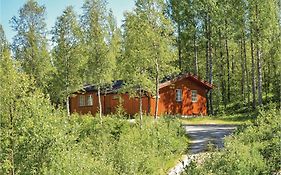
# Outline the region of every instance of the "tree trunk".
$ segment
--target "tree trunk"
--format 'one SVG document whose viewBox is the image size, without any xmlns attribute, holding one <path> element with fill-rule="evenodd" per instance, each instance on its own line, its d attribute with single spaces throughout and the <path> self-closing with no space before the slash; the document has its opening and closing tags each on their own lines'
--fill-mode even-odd
<svg viewBox="0 0 281 175">
<path fill-rule="evenodd" d="M 221 84 L 222 92 L 221 90 L 222 96 L 222 100 L 224 107 L 225 109 L 227 104 L 226 99 L 226 94 L 225 92 L 226 90 L 224 76 L 224 62 L 223 55 L 222 40 L 221 32 L 219 29 L 219 42 L 220 58 L 220 71 L 219 75 L 220 75 Z"/>
<path fill-rule="evenodd" d="M 198 75 L 198 55 L 197 50 L 196 35 L 196 29 L 195 27 L 194 38 L 194 44 L 193 42 L 194 46 L 194 74 L 197 75 Z"/>
<path fill-rule="evenodd" d="M 225 42 L 226 55 L 227 67 L 227 98 L 229 104 L 230 101 L 230 65 L 229 52 L 228 43 L 228 39 L 226 35 Z"/>
<path fill-rule="evenodd" d="M 102 121 L 102 106 L 101 99 L 100 86 L 98 86 L 98 95 L 99 109 L 99 116 Z"/>
<path fill-rule="evenodd" d="M 178 41 L 177 39 L 178 45 L 178 52 L 179 66 L 180 72 L 182 69 L 182 53 L 181 38 L 181 29 L 180 22 L 178 22 Z"/>
<path fill-rule="evenodd" d="M 242 101 L 245 102 L 245 69 L 243 53 L 243 42 L 241 38 L 240 48 L 240 52 L 241 64 L 242 77 L 241 82 L 241 87 Z"/>
<path fill-rule="evenodd" d="M 206 14 L 205 25 L 205 30 L 206 46 L 205 50 L 206 56 L 206 80 L 209 80 L 209 47 L 208 32 L 208 14 Z M 209 91 L 206 95 L 207 101 L 207 110 L 209 114 L 210 111 L 210 106 L 209 95 Z"/>
<path fill-rule="evenodd" d="M 250 105 L 250 89 L 249 80 L 250 82 L 249 77 L 249 73 L 247 63 L 247 52 L 246 47 L 245 34 L 243 30 L 243 43 L 244 57 L 244 61 L 245 69 L 246 79 L 247 95 L 247 103 L 249 107 Z"/>
<path fill-rule="evenodd" d="M 260 35 L 260 31 L 258 23 L 258 17 L 259 13 L 258 6 L 256 3 L 256 21 L 257 25 L 256 29 L 257 41 L 257 47 L 256 45 L 257 49 L 256 48 L 257 56 L 257 65 L 258 81 L 258 100 L 259 106 L 262 106 L 262 67 L 261 52 Z"/>
<path fill-rule="evenodd" d="M 208 32 L 208 14 L 206 14 L 205 25 L 205 29 L 206 45 L 205 52 L 206 56 L 205 54 L 206 58 L 206 80 L 210 79 L 209 78 L 209 50 L 208 46 L 209 47 Z"/>
<path fill-rule="evenodd" d="M 13 138 L 14 134 L 13 136 L 14 131 L 13 126 L 14 126 L 13 123 L 13 105 L 14 104 L 10 103 L 9 111 L 10 115 L 9 113 L 10 117 L 10 134 L 9 132 L 10 136 L 11 150 L 10 159 L 11 163 L 12 167 L 11 165 L 10 173 L 11 175 L 15 175 L 14 157 L 14 136 Z"/>
<path fill-rule="evenodd" d="M 252 75 L 252 94 L 253 98 L 252 102 L 252 106 L 255 110 L 256 106 L 256 87 L 255 72 L 255 65 L 254 50 L 253 35 L 253 31 L 252 29 L 253 25 L 251 25 L 251 35 L 250 33 L 251 41 L 251 55 L 252 69 L 251 67 L 252 71 L 251 73 Z"/>
<path fill-rule="evenodd" d="M 66 98 L 66 104 L 67 112 L 67 116 L 70 117 L 70 102 L 69 101 L 70 99 L 68 95 Z"/>
<path fill-rule="evenodd" d="M 259 47 L 258 45 L 257 52 L 257 65 L 258 71 L 257 69 L 258 75 L 258 100 L 259 106 L 262 106 L 262 67 L 261 52 Z"/>
<path fill-rule="evenodd" d="M 140 127 L 142 127 L 143 114 L 142 113 L 142 90 L 140 86 L 139 89 L 139 107 L 140 121 Z"/>
<path fill-rule="evenodd" d="M 212 62 L 212 47 L 211 38 L 212 32 L 211 27 L 210 16 L 208 19 L 208 27 L 209 25 L 208 29 L 209 27 L 208 31 L 209 29 L 208 34 L 208 40 L 209 56 L 209 83 L 212 84 L 213 82 L 213 70 L 212 65 L 213 67 Z M 212 92 L 212 88 L 209 93 L 210 108 L 210 112 L 212 116 L 214 114 L 213 105 Z"/>
<path fill-rule="evenodd" d="M 267 66 L 267 72 L 264 72 L 264 75 L 266 83 L 265 82 L 266 88 L 265 90 L 266 94 L 266 101 L 268 101 L 268 97 L 270 85 L 270 81 L 271 77 L 270 79 L 271 75 L 271 61 L 268 61 Z"/>
<path fill-rule="evenodd" d="M 156 97 L 155 110 L 154 119 L 157 119 L 158 117 L 158 110 L 159 96 L 159 66 L 157 60 L 156 62 Z"/>
</svg>

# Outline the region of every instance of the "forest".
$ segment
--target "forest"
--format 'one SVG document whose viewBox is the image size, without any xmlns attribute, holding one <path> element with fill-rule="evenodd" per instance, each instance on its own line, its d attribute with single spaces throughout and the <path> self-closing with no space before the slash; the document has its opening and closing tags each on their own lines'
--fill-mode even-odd
<svg viewBox="0 0 281 175">
<path fill-rule="evenodd" d="M 159 83 L 165 78 L 182 73 L 191 73 L 213 84 L 214 88 L 207 95 L 207 107 L 209 116 L 241 114 L 256 119 L 250 127 L 242 127 L 236 138 L 228 139 L 233 145 L 226 149 L 233 157 L 227 157 L 227 153 L 222 152 L 220 156 L 226 158 L 213 157 L 215 163 L 206 161 L 206 167 L 191 167 L 187 172 L 208 174 L 208 168 L 216 169 L 237 160 L 235 156 L 245 156 L 243 161 L 252 156 L 257 156 L 255 167 L 261 167 L 257 170 L 237 165 L 238 169 L 221 169 L 214 174 L 238 174 L 268 173 L 280 171 L 280 159 L 277 154 L 280 149 L 280 136 L 281 72 L 281 1 L 274 0 L 136 0 L 134 10 L 125 13 L 122 25 L 118 26 L 112 10 L 107 8 L 107 0 L 84 0 L 81 14 L 77 14 L 72 6 L 67 6 L 58 18 L 50 31 L 46 26 L 46 7 L 34 0 L 28 0 L 18 11 L 17 15 L 10 20 L 11 28 L 17 33 L 9 44 L 2 26 L 0 23 L 0 146 L 0 174 L 166 174 L 168 164 L 185 151 L 188 142 L 178 120 L 172 117 L 161 117 L 156 123 L 143 115 L 141 111 L 135 125 L 127 122 L 123 111 L 108 117 L 103 116 L 100 99 L 99 117 L 82 117 L 77 114 L 70 114 L 69 99 L 73 93 L 83 88 L 86 83 L 98 87 L 99 100 L 101 92 L 117 80 L 124 80 L 126 85 L 124 90 L 136 97 L 141 97 L 143 90 L 155 95 L 158 101 Z M 242 146 L 251 148 L 251 144 L 256 146 L 254 151 L 239 155 L 235 154 L 236 149 Z M 256 126 L 267 127 L 267 134 Z M 241 148 L 238 152 L 246 151 Z M 270 168 L 266 167 L 270 161 Z M 140 91 L 135 91 L 136 86 Z"/>
</svg>

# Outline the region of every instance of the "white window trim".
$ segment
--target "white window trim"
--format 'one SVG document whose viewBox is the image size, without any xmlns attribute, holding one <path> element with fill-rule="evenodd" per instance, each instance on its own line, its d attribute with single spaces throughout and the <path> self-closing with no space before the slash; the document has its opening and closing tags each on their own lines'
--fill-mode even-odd
<svg viewBox="0 0 281 175">
<path fill-rule="evenodd" d="M 176 89 L 176 96 L 175 99 L 176 97 L 176 102 L 182 102 L 182 89 Z M 179 94 L 179 92 L 180 92 L 180 93 Z"/>
<path fill-rule="evenodd" d="M 155 95 L 151 98 L 156 99 L 156 95 Z M 158 99 L 160 99 L 160 93 L 158 96 Z"/>
<path fill-rule="evenodd" d="M 85 96 L 83 95 L 79 95 L 79 100 L 78 104 L 79 102 L 79 107 L 81 107 L 85 106 Z"/>
<path fill-rule="evenodd" d="M 197 90 L 191 90 L 191 99 L 193 103 L 197 102 L 198 101 Z M 195 98 L 194 94 L 195 92 L 196 96 Z M 195 99 L 196 97 L 196 101 Z"/>
<path fill-rule="evenodd" d="M 87 106 L 93 106 L 93 95 L 87 95 Z M 91 99 L 91 101 L 88 100 Z M 90 103 L 89 104 L 89 102 L 90 102 Z"/>
</svg>

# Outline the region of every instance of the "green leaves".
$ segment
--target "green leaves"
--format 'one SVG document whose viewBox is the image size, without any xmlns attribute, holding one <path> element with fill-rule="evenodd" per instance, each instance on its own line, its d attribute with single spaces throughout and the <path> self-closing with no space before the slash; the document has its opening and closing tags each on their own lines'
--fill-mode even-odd
<svg viewBox="0 0 281 175">
<path fill-rule="evenodd" d="M 137 7 L 133 13 L 127 13 L 124 28 L 124 51 L 123 66 L 125 67 L 124 78 L 129 85 L 139 87 L 149 92 L 154 92 L 155 86 L 155 78 L 157 73 L 160 74 L 160 78 L 171 73 L 174 69 L 172 63 L 175 59 L 173 44 L 174 39 L 172 35 L 173 32 L 171 22 L 164 16 L 165 6 L 164 1 L 136 1 L 136 7 Z M 160 67 L 159 71 L 156 71 L 156 64 Z"/>
<path fill-rule="evenodd" d="M 54 67 L 56 70 L 53 75 L 52 83 L 52 87 L 50 87 L 51 95 L 53 101 L 58 101 L 63 104 L 67 101 L 70 94 L 82 88 L 83 84 L 83 71 L 85 66 L 86 60 L 85 56 L 83 52 L 82 42 L 83 40 L 80 27 L 78 23 L 76 15 L 73 9 L 74 8 L 70 6 L 66 8 L 61 16 L 57 18 L 56 24 L 52 32 L 53 36 L 52 39 L 55 45 L 52 52 Z"/>
<path fill-rule="evenodd" d="M 0 123 L 1 129 L 0 133 L 1 159 L 0 163 L 1 165 L 0 174 L 5 174 L 10 172 L 21 173 L 23 174 L 28 172 L 34 174 L 39 173 L 41 168 L 48 160 L 47 153 L 49 144 L 52 144 L 52 140 L 47 136 L 52 129 L 46 121 L 44 116 L 52 116 L 54 110 L 47 99 L 39 91 L 34 89 L 34 85 L 31 80 L 29 80 L 26 74 L 17 72 L 14 61 L 10 57 L 9 52 L 6 50 L 3 55 L 5 56 L 0 61 L 0 109 L 1 107 L 0 116 Z M 22 165 L 23 161 L 29 162 Z"/>
<path fill-rule="evenodd" d="M 113 51 L 113 47 L 119 47 L 111 44 L 117 44 L 116 42 L 112 42 L 116 27 L 113 21 L 113 16 L 109 17 L 110 21 L 107 20 L 108 13 L 104 3 L 107 3 L 103 0 L 89 0 L 84 3 L 83 8 L 83 14 L 81 20 L 83 24 L 84 28 L 83 33 L 85 50 L 87 54 L 87 65 L 88 67 L 85 73 L 87 83 L 102 87 L 112 83 L 113 79 L 113 73 L 115 66 L 115 55 L 116 51 Z M 109 30 L 107 33 L 107 29 Z M 108 23 L 111 22 L 111 24 Z M 109 26 L 109 28 L 106 27 Z"/>
<path fill-rule="evenodd" d="M 143 129 L 139 128 L 138 124 L 133 124 L 123 119 L 118 119 L 114 116 L 104 118 L 102 125 L 98 118 L 93 118 L 90 116 L 73 116 L 69 119 L 62 117 L 64 114 L 59 111 L 53 113 L 54 109 L 50 108 L 48 103 L 36 93 L 33 97 L 27 97 L 21 100 L 26 108 L 21 107 L 18 114 L 24 117 L 14 120 L 14 125 L 12 142 L 6 142 L 10 139 L 2 136 L 5 132 L 9 133 L 9 128 L 1 126 L 1 155 L 0 173 L 10 172 L 12 166 L 16 173 L 25 174 L 108 174 L 165 174 L 169 167 L 166 166 L 168 162 L 172 161 L 185 151 L 187 143 L 185 134 L 178 121 L 173 119 L 159 119 L 157 125 L 148 117 L 144 120 Z M 12 163 L 10 151 L 13 151 L 14 158 Z"/>
<path fill-rule="evenodd" d="M 42 89 L 47 93 L 47 84 L 49 80 L 50 71 L 52 70 L 51 64 L 51 60 L 47 48 L 46 27 L 45 20 L 45 7 L 38 5 L 38 3 L 32 0 L 29 0 L 19 11 L 19 17 L 12 17 L 12 27 L 17 34 L 14 38 L 12 46 L 16 59 L 20 61 L 21 67 L 28 75 L 35 79 L 37 87 Z"/>
</svg>

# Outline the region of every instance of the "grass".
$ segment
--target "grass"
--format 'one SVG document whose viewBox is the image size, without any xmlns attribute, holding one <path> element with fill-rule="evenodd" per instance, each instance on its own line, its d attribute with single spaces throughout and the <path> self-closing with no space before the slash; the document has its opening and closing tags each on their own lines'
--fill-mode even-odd
<svg viewBox="0 0 281 175">
<path fill-rule="evenodd" d="M 183 155 L 178 155 L 177 157 L 176 155 L 174 159 L 170 159 L 164 166 L 164 168 L 163 168 L 161 173 L 164 172 L 162 173 L 166 174 L 173 168 L 183 159 Z"/>
<path fill-rule="evenodd" d="M 241 125 L 246 124 L 252 122 L 255 118 L 256 115 L 253 113 L 247 113 L 243 114 L 239 114 L 227 115 L 207 116 L 186 118 L 180 118 L 180 120 L 182 123 L 183 124 L 199 124 L 197 125 L 204 124 L 215 124 L 234 125 Z"/>
</svg>

